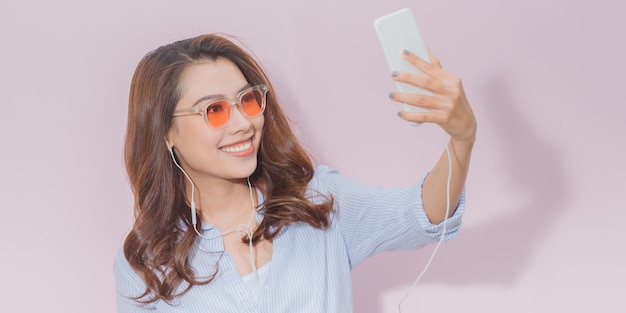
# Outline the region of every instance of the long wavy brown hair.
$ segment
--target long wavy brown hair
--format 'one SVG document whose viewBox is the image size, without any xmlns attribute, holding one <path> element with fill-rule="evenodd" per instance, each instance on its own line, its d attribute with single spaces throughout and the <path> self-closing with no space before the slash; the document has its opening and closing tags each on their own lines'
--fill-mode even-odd
<svg viewBox="0 0 626 313">
<path fill-rule="evenodd" d="M 223 35 L 209 34 L 179 41 L 161 47 L 147 54 L 139 63 L 132 79 L 129 98 L 128 120 L 124 155 L 126 168 L 134 196 L 135 222 L 124 243 L 124 254 L 129 263 L 146 284 L 145 293 L 132 297 L 139 302 L 170 301 L 186 292 L 195 285 L 210 284 L 217 272 L 217 267 L 213 276 L 203 279 L 196 277 L 190 265 L 188 257 L 195 241 L 198 237 L 191 224 L 191 213 L 183 174 L 173 164 L 164 139 L 173 122 L 172 115 L 181 94 L 181 77 L 187 68 L 202 61 L 226 58 L 238 66 L 250 85 L 264 84 L 269 87 L 264 125 L 256 170 L 250 177 L 252 184 L 261 191 L 265 200 L 261 209 L 264 217 L 253 236 L 254 244 L 261 239 L 272 240 L 287 224 L 303 221 L 320 230 L 329 226 L 329 214 L 332 210 L 332 197 L 328 197 L 318 204 L 312 202 L 305 194 L 308 184 L 314 173 L 313 164 L 290 128 L 289 122 L 279 105 L 272 86 L 263 70 L 250 54 Z M 177 294 L 176 289 L 185 281 L 189 285 Z"/>
</svg>

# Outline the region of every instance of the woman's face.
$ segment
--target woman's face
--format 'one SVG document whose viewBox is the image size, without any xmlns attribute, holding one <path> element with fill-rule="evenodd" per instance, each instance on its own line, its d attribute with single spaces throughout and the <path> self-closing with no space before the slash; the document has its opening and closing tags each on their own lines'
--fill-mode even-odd
<svg viewBox="0 0 626 313">
<path fill-rule="evenodd" d="M 264 122 L 263 114 L 251 119 L 246 118 L 238 108 L 232 107 L 231 120 L 228 126 L 217 129 L 210 128 L 203 116 L 198 114 L 174 117 L 174 123 L 168 134 L 169 144 L 173 146 L 181 165 L 194 180 L 218 179 L 233 180 L 249 177 L 257 167 L 257 158 Z M 179 111 L 190 110 L 199 99 L 206 97 L 215 97 L 235 100 L 240 91 L 250 86 L 237 66 L 227 59 L 219 58 L 214 61 L 206 61 L 192 66 L 186 70 L 181 79 L 181 97 L 174 110 Z"/>
</svg>

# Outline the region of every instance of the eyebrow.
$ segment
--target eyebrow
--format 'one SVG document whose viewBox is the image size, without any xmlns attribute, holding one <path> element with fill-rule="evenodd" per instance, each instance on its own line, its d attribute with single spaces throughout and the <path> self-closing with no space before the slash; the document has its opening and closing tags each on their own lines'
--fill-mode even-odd
<svg viewBox="0 0 626 313">
<path fill-rule="evenodd" d="M 226 96 L 222 94 L 214 94 L 212 95 L 207 95 L 202 97 L 195 101 L 195 102 L 192 106 L 192 108 L 205 101 L 212 99 L 221 99 L 226 98 Z M 248 83 L 245 85 L 237 91 L 237 95 L 244 90 L 252 86 Z"/>
</svg>

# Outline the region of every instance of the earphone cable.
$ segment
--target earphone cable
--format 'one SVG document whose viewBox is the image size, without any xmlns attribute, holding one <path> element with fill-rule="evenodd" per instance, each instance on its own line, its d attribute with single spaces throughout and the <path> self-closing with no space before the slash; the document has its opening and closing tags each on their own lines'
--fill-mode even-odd
<svg viewBox="0 0 626 313">
<path fill-rule="evenodd" d="M 449 150 L 448 143 L 446 143 L 446 151 L 448 162 L 448 173 L 446 187 L 446 207 L 441 236 L 432 253 L 427 263 L 421 272 L 403 297 L 398 304 L 398 312 L 402 313 L 401 307 L 402 303 L 406 300 L 430 266 L 436 253 L 440 246 L 443 241 L 447 231 L 447 222 L 450 209 L 450 186 L 451 182 L 452 166 L 451 155 Z"/>
<path fill-rule="evenodd" d="M 221 236 L 222 238 L 227 235 L 232 233 L 237 232 L 243 237 L 244 235 L 248 237 L 248 242 L 250 258 L 250 264 L 257 281 L 259 284 L 258 274 L 255 262 L 254 246 L 252 242 L 254 231 L 251 227 L 252 222 L 254 219 L 256 208 L 251 185 L 250 179 L 248 176 L 246 179 L 249 189 L 252 211 L 247 224 L 242 224 L 230 230 L 208 237 L 201 234 L 197 228 L 197 223 L 195 201 L 195 185 L 189 176 L 178 163 L 175 158 L 172 148 L 168 145 L 168 149 L 174 163 L 181 171 L 192 186 L 190 204 L 191 208 L 192 222 L 193 227 L 198 236 L 207 240 L 211 240 Z"/>
</svg>

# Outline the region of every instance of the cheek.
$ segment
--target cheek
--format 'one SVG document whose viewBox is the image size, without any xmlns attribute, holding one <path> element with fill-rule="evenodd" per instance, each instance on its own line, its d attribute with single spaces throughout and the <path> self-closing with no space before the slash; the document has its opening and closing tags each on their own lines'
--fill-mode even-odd
<svg viewBox="0 0 626 313">
<path fill-rule="evenodd" d="M 174 133 L 174 142 L 178 151 L 189 165 L 206 162 L 206 158 L 210 158 L 212 151 L 215 152 L 220 141 L 221 137 L 221 132 L 209 130 L 207 125 L 199 125 L 196 123 L 187 123 L 189 124 L 179 125 Z"/>
</svg>

